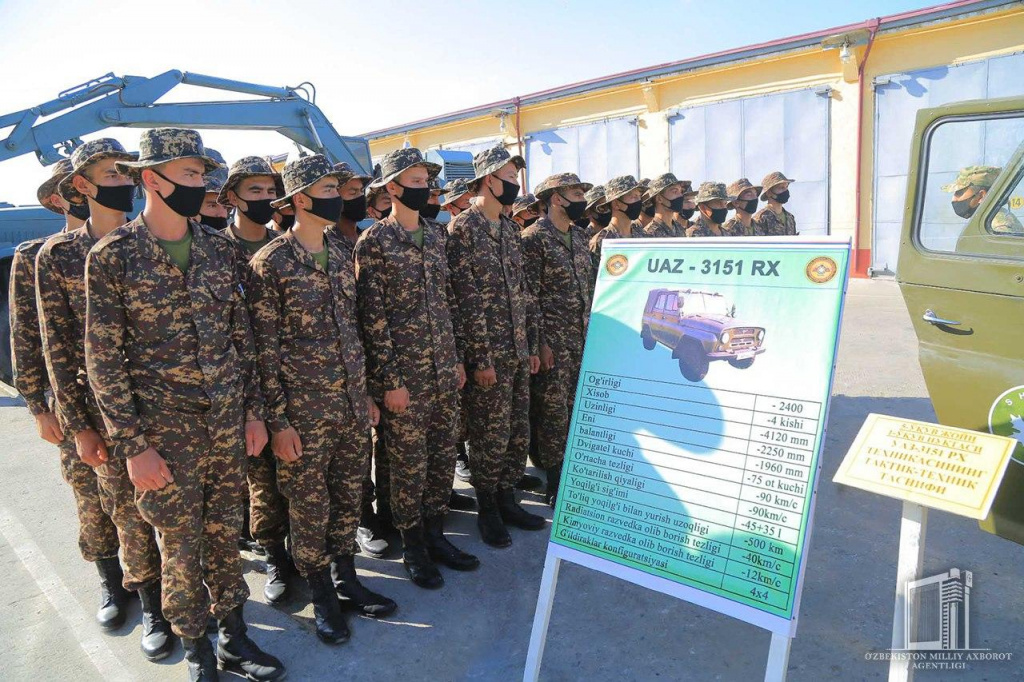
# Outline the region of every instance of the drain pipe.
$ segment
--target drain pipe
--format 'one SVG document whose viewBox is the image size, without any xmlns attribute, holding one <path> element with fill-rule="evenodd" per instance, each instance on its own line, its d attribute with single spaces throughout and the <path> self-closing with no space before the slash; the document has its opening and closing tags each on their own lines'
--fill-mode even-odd
<svg viewBox="0 0 1024 682">
<path fill-rule="evenodd" d="M 870 32 L 863 59 L 858 68 L 858 98 L 856 169 L 855 216 L 855 225 L 853 245 L 853 272 L 856 277 L 860 270 L 860 240 L 862 209 L 862 203 L 863 137 L 866 67 L 880 23 L 880 19 L 876 18 L 865 23 Z"/>
<path fill-rule="evenodd" d="M 524 149 L 524 144 L 521 126 L 521 100 L 519 96 L 515 96 L 512 101 L 515 108 L 515 121 L 518 149 L 518 155 L 525 160 Z M 526 168 L 524 167 L 520 172 L 521 194 L 525 195 L 529 191 L 526 184 Z"/>
</svg>

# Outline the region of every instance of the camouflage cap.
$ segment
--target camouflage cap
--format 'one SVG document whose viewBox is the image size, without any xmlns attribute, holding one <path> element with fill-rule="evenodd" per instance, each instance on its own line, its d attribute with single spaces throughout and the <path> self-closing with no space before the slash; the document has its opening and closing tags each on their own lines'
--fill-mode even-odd
<svg viewBox="0 0 1024 682">
<path fill-rule="evenodd" d="M 594 186 L 590 183 L 582 182 L 576 174 L 572 173 L 557 173 L 546 178 L 534 188 L 534 194 L 538 200 L 546 200 L 551 194 L 560 189 L 581 188 L 585 191 L 589 190 Z"/>
<path fill-rule="evenodd" d="M 719 200 L 730 202 L 731 198 L 728 194 L 724 183 L 709 181 L 701 184 L 695 199 L 695 203 L 699 204 Z"/>
<path fill-rule="evenodd" d="M 433 176 L 428 178 L 428 188 L 432 193 L 437 192 L 440 194 L 445 194 L 449 191 L 442 187 L 439 180 L 437 176 Z"/>
<path fill-rule="evenodd" d="M 71 156 L 72 170 L 58 185 L 58 192 L 64 199 L 77 203 L 83 201 L 84 197 L 73 187 L 72 182 L 73 177 L 80 174 L 89 166 L 104 159 L 111 158 L 116 160 L 115 164 L 120 172 L 120 162 L 125 161 L 131 161 L 139 157 L 137 153 L 127 152 L 120 142 L 112 138 L 102 138 L 84 143 L 76 148 Z"/>
<path fill-rule="evenodd" d="M 64 211 L 50 204 L 49 197 L 57 191 L 57 188 L 61 181 L 71 174 L 73 167 L 71 159 L 60 159 L 51 169 L 51 176 L 38 187 L 37 192 L 37 199 L 42 206 L 53 212 L 63 215 Z"/>
<path fill-rule="evenodd" d="M 478 152 L 473 158 L 475 177 L 469 182 L 474 182 L 495 172 L 510 162 L 514 164 L 518 172 L 526 166 L 524 159 L 518 155 L 513 156 L 500 144 L 494 147 Z"/>
<path fill-rule="evenodd" d="M 116 166 L 119 171 L 137 177 L 144 169 L 179 159 L 194 158 L 201 160 L 204 164 L 206 173 L 218 168 L 218 163 L 207 154 L 200 134 L 196 130 L 181 128 L 155 128 L 145 130 L 140 137 L 140 151 L 137 161 L 118 161 Z"/>
<path fill-rule="evenodd" d="M 684 185 L 671 173 L 666 173 L 656 177 L 650 181 L 643 198 L 646 200 L 650 200 L 673 186 L 678 186 L 682 189 Z"/>
<path fill-rule="evenodd" d="M 382 187 L 393 180 L 404 171 L 415 166 L 423 166 L 427 169 L 429 176 L 435 176 L 442 170 L 440 165 L 425 161 L 419 149 L 412 147 L 408 147 L 393 151 L 384 156 L 380 163 L 381 171 L 381 176 L 370 183 L 370 187 Z"/>
<path fill-rule="evenodd" d="M 277 196 L 279 197 L 284 195 L 284 183 L 274 165 L 274 159 L 270 156 L 263 157 L 271 168 L 275 168 L 275 173 L 274 178 Z"/>
<path fill-rule="evenodd" d="M 363 183 L 364 186 L 372 180 L 372 177 L 355 171 L 348 162 L 338 162 L 333 165 L 334 170 L 346 176 L 346 182 L 354 178 L 360 179 Z"/>
<path fill-rule="evenodd" d="M 767 174 L 762 181 L 762 185 L 763 191 L 760 197 L 763 201 L 767 199 L 767 192 L 777 185 L 785 182 L 788 183 L 795 182 L 795 180 L 787 177 L 780 171 L 777 171 Z"/>
<path fill-rule="evenodd" d="M 245 178 L 266 176 L 272 178 L 275 182 L 275 186 L 279 191 L 279 195 L 284 193 L 284 185 L 278 186 L 279 175 L 265 157 L 257 156 L 246 156 L 234 162 L 228 171 L 222 187 L 219 191 L 217 201 L 224 205 L 229 205 L 227 193 L 235 188 Z"/>
<path fill-rule="evenodd" d="M 1002 169 L 998 167 L 977 165 L 966 167 L 960 170 L 954 182 L 941 186 L 941 191 L 955 193 L 972 186 L 984 189 L 991 188 Z"/>
<path fill-rule="evenodd" d="M 758 186 L 752 185 L 750 181 L 746 178 L 742 178 L 728 185 L 727 192 L 731 199 L 733 201 L 737 200 L 741 193 L 749 189 L 753 189 L 758 196 L 762 191 L 762 186 Z"/>
<path fill-rule="evenodd" d="M 304 191 L 323 178 L 328 177 L 335 177 L 342 183 L 347 177 L 333 168 L 325 156 L 321 154 L 314 154 L 297 158 L 286 165 L 282 174 L 284 186 L 284 195 L 271 203 L 272 207 L 279 208 L 290 203 L 290 199 L 296 194 Z"/>
<path fill-rule="evenodd" d="M 623 175 L 611 179 L 605 185 L 605 199 L 603 203 L 608 204 L 615 200 L 636 189 L 641 189 L 640 185 L 632 175 Z"/>
<path fill-rule="evenodd" d="M 207 148 L 207 155 L 214 159 L 220 165 L 217 169 L 208 173 L 204 174 L 204 181 L 207 193 L 218 193 L 224 185 L 228 176 L 227 165 L 223 157 L 218 150 Z"/>
<path fill-rule="evenodd" d="M 586 210 L 591 210 L 599 204 L 603 203 L 605 196 L 605 189 L 604 185 L 596 185 L 586 192 L 585 197 L 587 204 Z"/>
<path fill-rule="evenodd" d="M 447 194 L 442 202 L 443 207 L 455 201 L 470 191 L 468 187 L 468 183 L 465 179 L 459 178 L 452 181 L 446 184 L 445 189 Z"/>
<path fill-rule="evenodd" d="M 535 195 L 531 193 L 529 193 L 516 197 L 516 198 L 512 205 L 512 211 L 511 215 L 514 216 L 526 210 L 530 210 L 532 208 L 536 208 L 537 202 Z"/>
</svg>

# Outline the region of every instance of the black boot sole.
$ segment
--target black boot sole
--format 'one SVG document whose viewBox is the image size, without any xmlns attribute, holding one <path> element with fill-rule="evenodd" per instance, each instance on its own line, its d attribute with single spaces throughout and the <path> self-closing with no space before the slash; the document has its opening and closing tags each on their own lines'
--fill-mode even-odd
<svg viewBox="0 0 1024 682">
<path fill-rule="evenodd" d="M 439 564 L 453 570 L 463 572 L 467 572 L 475 570 L 480 566 L 480 561 L 474 557 L 475 561 L 471 562 L 456 562 L 447 560 L 443 554 L 430 550 L 430 558 L 435 564 Z"/>
<path fill-rule="evenodd" d="M 367 611 L 367 606 L 362 606 L 345 597 L 338 591 L 339 600 L 342 610 L 349 612 L 354 613 L 362 617 L 372 619 L 381 619 L 386 618 L 394 613 L 397 609 L 397 603 L 392 603 L 388 605 L 373 605 L 369 608 L 375 608 L 380 610 L 375 612 Z"/>
<path fill-rule="evenodd" d="M 500 549 L 508 548 L 513 544 L 510 535 L 499 539 L 493 539 L 485 537 L 483 533 L 480 533 L 481 540 L 488 546 Z"/>
<path fill-rule="evenodd" d="M 532 521 L 520 521 L 510 518 L 505 518 L 503 515 L 502 519 L 506 526 L 511 526 L 518 529 L 529 531 L 534 531 L 543 530 L 546 526 L 546 520 L 541 517 L 539 523 Z"/>
<path fill-rule="evenodd" d="M 332 645 L 337 645 L 347 643 L 350 639 L 350 634 L 337 638 L 329 638 L 324 636 L 319 633 L 321 632 L 316 632 L 318 639 L 325 644 Z"/>
<path fill-rule="evenodd" d="M 408 569 L 406 566 L 406 571 L 409 576 L 410 581 L 415 585 L 423 589 L 434 590 L 439 589 L 444 586 L 444 581 L 443 577 L 439 576 L 437 582 L 422 578 L 415 578 Z"/>
<path fill-rule="evenodd" d="M 239 664 L 224 661 L 218 657 L 217 662 L 217 666 L 219 670 L 233 673 L 253 682 L 279 682 L 287 678 L 287 670 L 282 668 L 280 676 L 269 678 L 258 678 L 248 675 Z"/>
<path fill-rule="evenodd" d="M 532 491 L 541 489 L 544 485 L 544 481 L 538 477 L 529 474 L 525 474 L 515 485 L 515 488 L 519 490 L 525 490 Z"/>
</svg>

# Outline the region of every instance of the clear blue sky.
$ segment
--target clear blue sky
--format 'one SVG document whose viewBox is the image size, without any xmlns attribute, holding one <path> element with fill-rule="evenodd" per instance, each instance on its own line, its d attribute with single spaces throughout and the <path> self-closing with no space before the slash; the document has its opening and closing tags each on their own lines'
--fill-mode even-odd
<svg viewBox="0 0 1024 682">
<path fill-rule="evenodd" d="M 631 2 L 604 0 L 507 0 L 503 2 L 378 0 L 294 0 L 273 2 L 233 0 L 184 0 L 155 4 L 122 0 L 0 0 L 0 71 L 3 75 L 0 114 L 40 104 L 70 87 L 106 73 L 151 76 L 171 68 L 272 85 L 293 85 L 310 80 L 318 89 L 318 103 L 342 134 L 355 134 L 589 78 L 808 32 L 936 4 L 925 0 L 796 0 L 778 2 L 666 0 Z M 32 156 L 0 163 L 0 202 L 33 203 L 36 188 L 48 174 Z M 249 153 L 289 152 L 288 141 L 274 134 L 210 132 L 203 137 L 230 160 Z M 104 134 L 119 138 L 131 149 L 137 148 L 138 131 L 112 130 Z M 189 97 L 187 88 L 170 100 Z"/>
</svg>

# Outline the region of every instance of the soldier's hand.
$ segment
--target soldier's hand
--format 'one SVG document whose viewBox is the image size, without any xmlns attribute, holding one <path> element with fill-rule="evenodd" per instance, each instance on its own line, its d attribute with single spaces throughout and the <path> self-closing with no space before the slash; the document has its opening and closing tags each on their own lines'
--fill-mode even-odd
<svg viewBox="0 0 1024 682">
<path fill-rule="evenodd" d="M 540 371 L 547 371 L 553 368 L 555 363 L 553 353 L 550 347 L 546 344 L 542 344 L 540 348 L 540 353 L 539 357 L 540 363 Z"/>
<path fill-rule="evenodd" d="M 369 414 L 370 424 L 371 427 L 375 427 L 378 425 L 380 417 L 380 411 L 373 399 L 368 397 L 367 402 Z"/>
<path fill-rule="evenodd" d="M 482 387 L 489 387 L 495 385 L 497 381 L 495 368 L 491 367 L 486 369 L 474 371 L 474 380 L 476 384 Z"/>
<path fill-rule="evenodd" d="M 274 453 L 278 458 L 285 462 L 294 462 L 302 456 L 302 446 L 300 437 L 294 427 L 290 426 L 284 430 L 273 434 L 271 442 L 271 446 Z"/>
<path fill-rule="evenodd" d="M 108 461 L 108 455 L 105 443 L 97 431 L 90 429 L 84 429 L 76 433 L 74 437 L 78 456 L 82 461 L 91 467 L 97 467 Z"/>
<path fill-rule="evenodd" d="M 267 432 L 263 421 L 255 420 L 246 422 L 245 428 L 247 455 L 251 457 L 258 457 L 268 442 Z"/>
<path fill-rule="evenodd" d="M 461 391 L 464 387 L 466 383 L 467 379 L 465 368 L 464 364 L 460 362 L 456 364 L 457 376 L 457 383 L 458 381 L 457 389 Z"/>
<path fill-rule="evenodd" d="M 384 407 L 390 412 L 397 414 L 403 413 L 408 407 L 410 398 L 408 390 L 404 386 L 397 389 L 389 390 L 385 392 L 384 399 Z"/>
<path fill-rule="evenodd" d="M 539 372 L 541 364 L 539 356 L 535 355 L 530 355 L 529 360 L 530 374 L 533 375 L 537 374 Z"/>
<path fill-rule="evenodd" d="M 150 447 L 142 453 L 126 460 L 127 469 L 130 479 L 137 490 L 146 491 L 158 490 L 175 481 L 164 460 L 154 448 Z"/>
<path fill-rule="evenodd" d="M 53 444 L 60 444 L 63 440 L 63 434 L 55 414 L 51 412 L 43 412 L 34 416 L 35 418 L 38 434 L 42 439 Z"/>
</svg>

